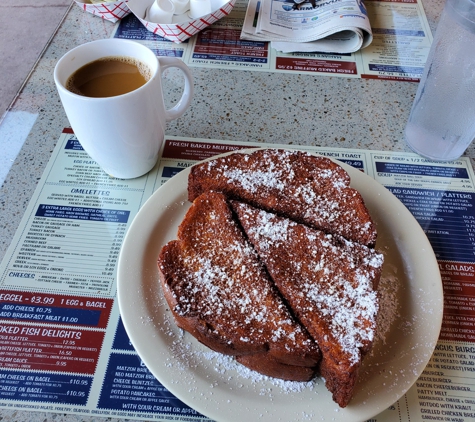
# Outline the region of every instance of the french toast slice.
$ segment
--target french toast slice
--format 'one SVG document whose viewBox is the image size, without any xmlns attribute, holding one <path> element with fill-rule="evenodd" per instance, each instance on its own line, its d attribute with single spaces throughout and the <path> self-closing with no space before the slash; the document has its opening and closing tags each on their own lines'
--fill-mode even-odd
<svg viewBox="0 0 475 422">
<path fill-rule="evenodd" d="M 292 219 L 328 233 L 338 234 L 348 239 L 371 247 L 375 245 L 377 234 L 376 227 L 372 220 L 361 196 L 358 191 L 350 187 L 350 177 L 343 168 L 327 158 L 314 155 L 306 152 L 281 149 L 258 149 L 249 153 L 238 152 L 195 165 L 191 169 L 188 180 L 188 199 L 192 201 L 203 192 L 211 190 L 223 192 L 230 198 L 246 202 L 257 207 Z"/>
<path fill-rule="evenodd" d="M 231 201 L 231 205 L 248 239 L 253 245 L 275 284 L 289 305 L 296 317 L 319 345 L 322 355 L 320 371 L 333 398 L 341 407 L 346 407 L 352 397 L 359 368 L 365 354 L 371 349 L 376 327 L 376 318 L 379 305 L 376 289 L 381 275 L 383 256 L 371 248 L 349 241 L 338 235 L 331 235 L 237 201 Z"/>
<path fill-rule="evenodd" d="M 256 253 L 233 218 L 232 211 L 224 195 L 213 192 L 208 192 L 195 199 L 178 229 L 177 240 L 171 241 L 163 247 L 158 258 L 158 266 L 163 293 L 178 325 L 208 347 L 223 354 L 243 357 L 243 365 L 254 367 L 268 358 L 277 364 L 268 367 L 266 375 L 275 376 L 282 374 L 289 376 L 288 366 L 302 367 L 301 378 L 288 378 L 300 381 L 307 381 L 313 377 L 321 356 L 317 345 L 299 323 L 293 318 L 259 260 Z"/>
</svg>

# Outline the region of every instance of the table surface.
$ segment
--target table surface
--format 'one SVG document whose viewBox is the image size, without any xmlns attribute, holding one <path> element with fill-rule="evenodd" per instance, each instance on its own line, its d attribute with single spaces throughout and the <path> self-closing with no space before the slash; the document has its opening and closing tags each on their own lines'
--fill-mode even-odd
<svg viewBox="0 0 475 422">
<path fill-rule="evenodd" d="M 199 138 L 286 144 L 401 151 L 409 151 L 404 141 L 403 133 L 418 83 L 292 74 L 197 68 L 192 68 L 195 79 L 195 96 L 190 108 L 183 117 L 168 124 L 166 134 Z M 57 60 L 70 49 L 82 43 L 111 36 L 115 25 L 84 12 L 73 4 L 66 17 L 36 66 L 19 96 L 7 114 L 21 112 L 34 123 L 0 190 L 0 260 L 2 260 L 63 128 L 69 125 L 55 88 L 52 73 Z M 98 418 L 70 415 L 0 409 L 2 421 L 90 421 Z M 443 6 L 444 0 L 424 0 L 423 4 L 430 26 L 433 32 Z M 173 98 L 178 90 L 172 74 L 165 86 Z M 465 152 L 473 161 L 475 155 L 473 145 Z M 25 130 L 20 122 L 13 130 Z"/>
</svg>

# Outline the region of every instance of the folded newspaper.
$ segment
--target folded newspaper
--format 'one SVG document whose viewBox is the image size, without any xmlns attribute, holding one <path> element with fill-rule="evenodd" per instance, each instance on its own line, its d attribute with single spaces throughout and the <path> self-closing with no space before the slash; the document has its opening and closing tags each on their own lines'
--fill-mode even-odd
<svg viewBox="0 0 475 422">
<path fill-rule="evenodd" d="M 342 54 L 355 52 L 369 45 L 373 38 L 370 24 L 366 8 L 362 0 L 249 0 L 248 6 L 240 38 L 244 40 L 263 41 L 270 41 L 273 48 L 284 53 L 293 52 L 311 52 L 338 53 Z"/>
</svg>

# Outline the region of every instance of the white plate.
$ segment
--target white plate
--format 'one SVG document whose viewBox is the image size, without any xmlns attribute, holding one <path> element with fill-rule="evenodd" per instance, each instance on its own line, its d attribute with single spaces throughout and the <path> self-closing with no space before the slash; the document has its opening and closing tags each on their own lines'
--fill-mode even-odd
<svg viewBox="0 0 475 422">
<path fill-rule="evenodd" d="M 434 350 L 441 328 L 443 309 L 443 291 L 438 265 L 430 244 L 420 226 L 404 205 L 386 189 L 364 173 L 342 164 L 351 176 L 351 186 L 359 190 L 378 228 L 377 248 L 386 255 L 381 286 L 381 330 L 383 334 L 377 336 L 372 352 L 363 362 L 354 397 L 346 408 L 340 409 L 333 401 L 322 380 L 318 378 L 314 386 L 295 390 L 295 383 L 286 384 L 267 379 L 257 379 L 247 376 L 218 357 L 210 358 L 212 354 L 187 333 L 177 329 L 160 289 L 156 260 L 162 245 L 176 237 L 177 227 L 189 207 L 187 200 L 187 181 L 189 169 L 183 170 L 157 190 L 144 205 L 132 223 L 123 244 L 118 265 L 118 300 L 123 323 L 133 345 L 146 366 L 161 383 L 178 398 L 199 412 L 217 421 L 297 421 L 320 420 L 349 422 L 366 420 L 385 410 L 404 395 L 422 373 Z"/>
</svg>

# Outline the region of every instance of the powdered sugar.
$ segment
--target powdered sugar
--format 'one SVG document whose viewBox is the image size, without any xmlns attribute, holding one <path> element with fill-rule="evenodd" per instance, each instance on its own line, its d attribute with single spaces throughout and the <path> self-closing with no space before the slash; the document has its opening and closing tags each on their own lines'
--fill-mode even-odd
<svg viewBox="0 0 475 422">
<path fill-rule="evenodd" d="M 327 235 L 273 214 L 254 208 L 242 203 L 233 203 L 242 224 L 277 286 L 298 314 L 311 333 L 321 345 L 337 342 L 342 351 L 346 353 L 351 364 L 361 361 L 361 350 L 367 348 L 374 338 L 375 320 L 378 310 L 378 299 L 373 287 L 373 280 L 376 276 L 375 270 L 380 270 L 383 260 L 381 255 L 365 247 L 331 235 Z M 326 339 L 321 337 L 320 329 L 315 324 L 313 314 L 323 318 L 328 326 Z"/>
<path fill-rule="evenodd" d="M 267 150 L 258 150 L 248 154 L 237 153 L 208 162 L 193 169 L 193 181 L 192 185 L 196 184 L 198 191 L 202 189 L 222 191 L 234 198 L 255 204 L 264 209 L 269 209 L 328 232 L 336 233 L 364 244 L 373 244 L 376 238 L 376 233 L 358 192 L 349 187 L 350 179 L 348 175 L 341 167 L 324 157 L 318 157 L 302 151 L 279 150 L 269 149 Z"/>
<path fill-rule="evenodd" d="M 296 328 L 288 313 L 284 312 L 283 307 L 276 306 L 270 309 L 266 306 L 272 294 L 269 285 L 257 282 L 259 289 L 248 289 L 249 283 L 258 281 L 262 274 L 249 266 L 249 271 L 243 273 L 237 272 L 242 278 L 236 279 L 236 273 L 229 269 L 221 266 L 208 257 L 197 256 L 185 259 L 183 264 L 190 268 L 195 268 L 195 272 L 189 272 L 187 276 L 183 278 L 183 285 L 176 291 L 178 302 L 175 311 L 180 315 L 185 317 L 199 312 L 202 318 L 216 320 L 215 325 L 216 331 L 225 336 L 231 327 L 224 328 L 229 325 L 234 326 L 234 329 L 247 332 L 247 336 L 240 336 L 239 341 L 250 342 L 252 337 L 256 341 L 277 341 L 285 336 L 288 340 L 296 337 L 293 332 Z M 232 253 L 233 248 L 223 248 L 222 253 Z M 239 260 L 237 256 L 233 263 L 240 267 Z M 225 326 L 220 326 L 220 318 L 224 321 Z M 234 337 L 234 332 L 230 332 L 230 338 Z M 249 327 L 244 328 L 243 323 Z"/>
<path fill-rule="evenodd" d="M 217 383 L 222 382 L 223 386 L 236 385 L 244 387 L 243 382 L 248 381 L 257 388 L 257 394 L 272 397 L 274 393 L 270 387 L 278 388 L 280 393 L 287 394 L 297 393 L 307 390 L 313 391 L 318 386 L 323 384 L 323 380 L 318 377 L 309 382 L 296 382 L 286 381 L 266 376 L 245 367 L 237 362 L 233 357 L 214 352 L 195 343 L 191 336 L 186 335 L 182 330 L 177 331 L 174 322 L 167 318 L 163 328 L 169 337 L 176 339 L 170 343 L 173 357 L 173 361 L 166 362 L 165 364 L 187 372 L 196 366 L 210 365 L 209 370 L 212 379 L 213 371 L 217 375 L 213 382 Z M 386 337 L 399 318 L 398 309 L 400 305 L 397 298 L 397 292 L 399 284 L 394 274 L 389 274 L 382 277 L 379 285 L 380 309 L 378 316 L 377 329 L 375 333 L 375 344 L 373 350 L 384 350 L 383 346 L 386 342 Z M 367 371 L 362 367 L 362 373 Z"/>
<path fill-rule="evenodd" d="M 200 322 L 209 332 L 209 336 L 229 345 L 229 354 L 237 348 L 250 347 L 261 352 L 267 349 L 282 348 L 294 355 L 314 353 L 317 349 L 314 343 L 294 320 L 274 289 L 254 249 L 245 239 L 232 217 L 223 195 L 212 193 L 195 202 L 187 215 L 191 218 L 181 227 L 180 242 L 172 242 L 172 256 L 163 255 L 161 266 L 163 272 L 167 266 L 166 263 L 173 267 L 176 274 L 170 274 L 167 279 L 171 281 L 166 285 L 175 300 L 175 304 L 172 308 L 178 317 Z M 208 340 L 212 344 L 217 340 Z"/>
<path fill-rule="evenodd" d="M 364 347 L 364 341 L 373 341 L 374 331 L 374 326 L 373 322 L 378 309 L 376 293 L 370 289 L 367 277 L 363 277 L 363 282 L 355 287 L 354 283 L 343 280 L 339 280 L 338 292 L 333 292 L 312 281 L 305 283 L 304 287 L 307 297 L 317 308 L 320 312 L 329 322 L 331 333 L 341 346 L 350 356 L 350 360 L 353 364 L 360 361 L 360 348 Z M 369 321 L 368 327 L 364 324 Z"/>
<path fill-rule="evenodd" d="M 285 188 L 285 184 L 280 181 L 281 172 L 276 172 L 274 168 L 276 166 L 270 166 L 267 170 L 250 172 L 239 169 L 230 169 L 224 172 L 224 176 L 228 179 L 228 183 L 235 183 L 245 189 L 252 193 L 254 193 L 261 187 L 276 189 L 283 192 Z"/>
</svg>

